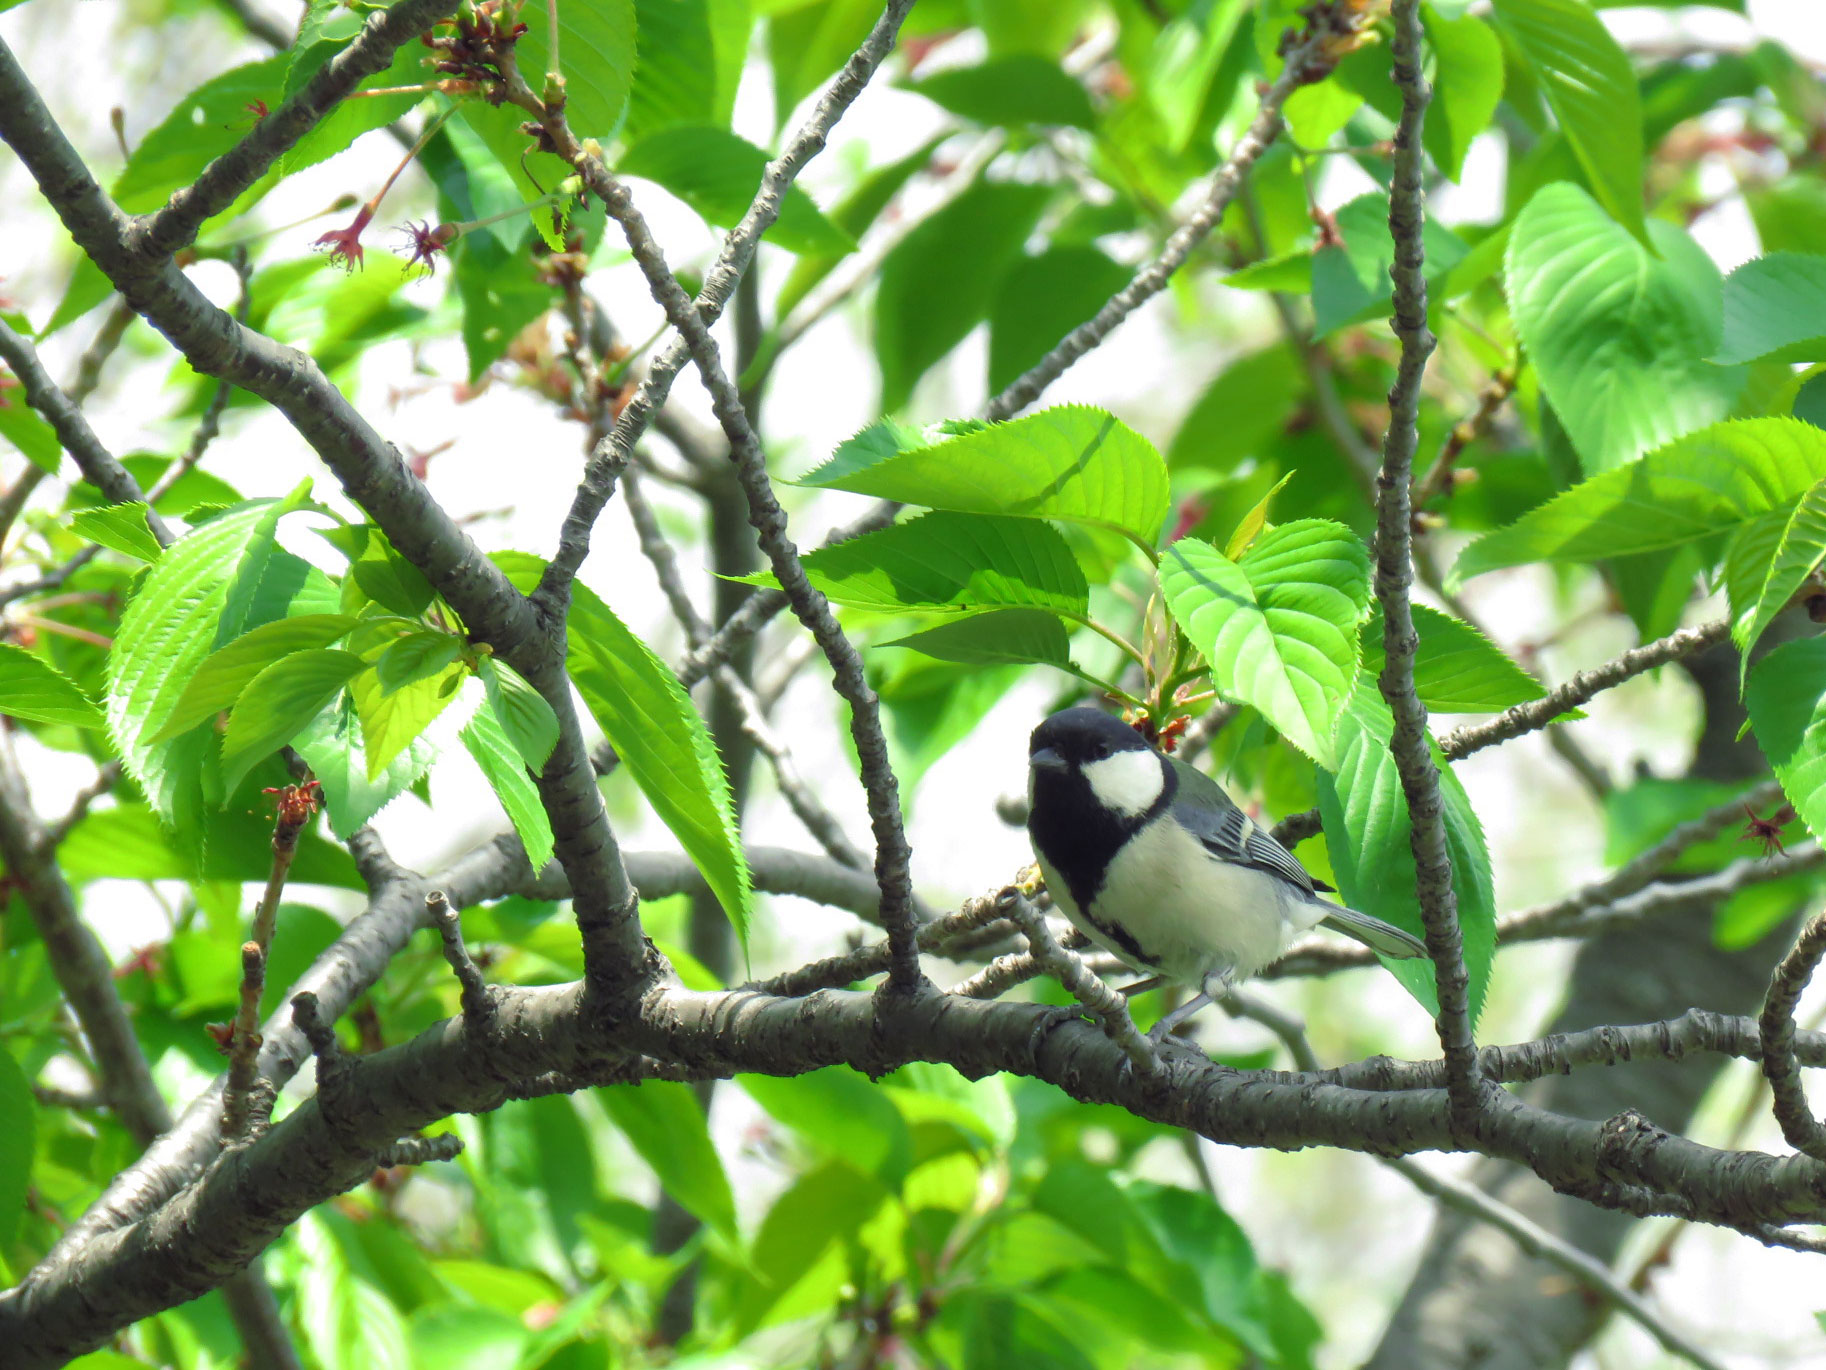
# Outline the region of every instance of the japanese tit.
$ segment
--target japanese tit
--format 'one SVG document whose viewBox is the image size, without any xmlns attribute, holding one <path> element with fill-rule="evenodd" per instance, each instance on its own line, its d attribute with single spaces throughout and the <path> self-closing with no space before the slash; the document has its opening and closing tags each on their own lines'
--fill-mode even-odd
<svg viewBox="0 0 1826 1370">
<path fill-rule="evenodd" d="M 1320 899 L 1324 889 L 1280 843 L 1243 813 L 1217 783 L 1195 768 L 1157 752 L 1130 725 L 1091 707 L 1056 712 L 1031 733 L 1028 831 L 1036 858 L 1056 907 L 1087 937 L 1131 966 L 1200 991 L 1155 1027 L 1156 1036 L 1279 957 L 1295 937 L 1322 923 L 1391 958 L 1425 957 L 1420 940 L 1377 918 Z"/>
</svg>

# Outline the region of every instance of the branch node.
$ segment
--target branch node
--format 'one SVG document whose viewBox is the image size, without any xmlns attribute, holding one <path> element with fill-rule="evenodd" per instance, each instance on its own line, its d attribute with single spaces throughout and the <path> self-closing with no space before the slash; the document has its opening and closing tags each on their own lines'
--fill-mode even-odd
<svg viewBox="0 0 1826 1370">
<path fill-rule="evenodd" d="M 375 1165 L 380 1168 L 419 1165 L 432 1162 L 453 1160 L 462 1152 L 464 1143 L 456 1133 L 443 1133 L 428 1137 L 404 1137 L 375 1154 Z"/>
</svg>

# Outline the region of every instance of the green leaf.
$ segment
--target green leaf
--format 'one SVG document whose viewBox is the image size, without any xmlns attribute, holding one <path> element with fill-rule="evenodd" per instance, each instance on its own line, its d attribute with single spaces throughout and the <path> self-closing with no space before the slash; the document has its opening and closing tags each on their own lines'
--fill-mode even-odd
<svg viewBox="0 0 1826 1370">
<path fill-rule="evenodd" d="M 238 67 L 209 80 L 184 97 L 161 123 L 139 138 L 111 193 L 122 211 L 136 215 L 160 208 L 174 191 L 193 182 L 209 163 L 232 148 L 253 128 L 260 104 L 274 110 L 280 106 L 285 72 L 292 58 L 287 53 Z"/>
<path fill-rule="evenodd" d="M 1628 56 L 1584 0 L 1492 0 L 1496 19 L 1529 63 L 1599 203 L 1639 240 L 1646 240 L 1642 197 L 1643 151 L 1640 95 Z"/>
<path fill-rule="evenodd" d="M 1432 81 L 1435 94 L 1423 128 L 1423 142 L 1438 168 L 1450 181 L 1458 182 L 1471 141 L 1489 126 L 1502 97 L 1504 68 L 1500 41 L 1484 20 L 1475 16 L 1445 18 L 1432 5 L 1423 8 L 1426 36 L 1436 58 Z"/>
<path fill-rule="evenodd" d="M 100 879 L 151 880 L 263 881 L 270 875 L 272 814 L 237 809 L 204 812 L 198 830 L 173 835 L 148 807 L 130 801 L 105 810 L 90 810 L 58 847 L 59 866 L 74 884 Z M 345 849 L 307 830 L 301 835 L 290 878 L 294 885 L 315 884 L 358 890 L 367 888 Z"/>
<path fill-rule="evenodd" d="M 1752 730 L 1797 813 L 1817 841 L 1826 833 L 1826 639 L 1812 638 L 1786 643 L 1767 654 L 1751 669 L 1744 698 Z"/>
<path fill-rule="evenodd" d="M 1292 479 L 1294 472 L 1284 476 L 1259 499 L 1238 522 L 1223 549 L 1223 556 L 1235 562 L 1244 555 L 1268 525 L 1267 515 L 1274 498 Z"/>
<path fill-rule="evenodd" d="M 745 215 L 761 183 L 768 160 L 767 153 L 727 129 L 712 126 L 666 127 L 646 135 L 627 149 L 617 167 L 619 174 L 652 180 L 681 199 L 708 222 L 719 227 L 732 228 Z M 788 188 L 778 220 L 768 231 L 765 240 L 796 253 L 842 253 L 854 249 L 855 241 L 824 216 L 810 196 L 796 184 Z"/>
<path fill-rule="evenodd" d="M 25 404 L 15 390 L 10 400 L 5 392 L 0 390 L 0 437 L 13 446 L 35 466 L 53 476 L 57 475 L 62 459 L 62 447 L 54 429 L 35 411 Z"/>
<path fill-rule="evenodd" d="M 458 658 L 464 645 L 463 640 L 452 633 L 430 630 L 409 633 L 389 643 L 373 661 L 382 692 L 389 693 L 431 676 L 440 674 Z"/>
<path fill-rule="evenodd" d="M 861 537 L 805 554 L 803 562 L 809 581 L 837 605 L 887 612 L 913 610 L 967 613 L 989 608 L 1020 606 L 1043 608 L 1068 616 L 1083 615 L 1088 609 L 1088 588 L 1082 571 L 1063 538 L 1046 523 L 1035 520 L 936 511 Z M 753 585 L 778 587 L 771 571 L 744 578 Z"/>
<path fill-rule="evenodd" d="M 930 140 L 904 157 L 874 169 L 862 177 L 847 195 L 833 203 L 826 215 L 848 237 L 858 240 L 871 227 L 906 183 L 930 162 L 932 154 L 944 139 L 942 135 Z M 833 270 L 845 254 L 834 253 L 812 254 L 799 254 L 781 287 L 774 306 L 775 317 L 782 320 Z"/>
<path fill-rule="evenodd" d="M 1358 678 L 1358 627 L 1369 605 L 1369 564 L 1363 544 L 1347 526 L 1312 518 L 1281 525 L 1263 534 L 1240 563 L 1228 561 L 1213 545 L 1187 538 L 1173 543 L 1161 558 L 1160 587 L 1177 623 L 1208 660 L 1214 687 L 1225 697 L 1255 706 L 1290 742 L 1323 764 L 1330 762 L 1335 724 Z"/>
<path fill-rule="evenodd" d="M 1250 457 L 1262 457 L 1280 436 L 1305 384 L 1298 354 L 1288 345 L 1277 344 L 1237 359 L 1218 374 L 1191 408 L 1169 446 L 1166 456 L 1170 469 L 1196 468 L 1228 473 Z"/>
<path fill-rule="evenodd" d="M 748 1075 L 736 1076 L 736 1081 L 771 1117 L 797 1131 L 820 1156 L 843 1160 L 897 1190 L 912 1164 L 913 1146 L 907 1122 L 883 1091 L 849 1066 L 834 1066 L 789 1078 Z"/>
<path fill-rule="evenodd" d="M 879 272 L 873 343 L 882 374 L 882 411 L 903 409 L 919 379 L 983 320 L 1009 267 L 1014 263 L 1054 193 L 1049 186 L 984 180 L 971 187 L 950 204 L 929 216 L 888 253 Z"/>
<path fill-rule="evenodd" d="M 181 832 L 199 832 L 203 803 L 203 769 L 214 745 L 214 731 L 202 724 L 178 736 L 161 739 L 161 734 L 197 671 L 212 653 L 250 628 L 286 615 L 291 597 L 312 583 L 312 567 L 275 549 L 278 520 L 308 498 L 308 481 L 283 500 L 253 500 L 224 511 L 173 543 L 149 569 L 125 609 L 108 658 L 107 721 L 127 772 L 161 815 Z"/>
<path fill-rule="evenodd" d="M 143 502 L 138 501 L 79 511 L 69 518 L 69 529 L 83 538 L 147 563 L 156 561 L 163 550 L 146 522 L 149 506 Z"/>
<path fill-rule="evenodd" d="M 245 687 L 230 716 L 222 748 L 224 794 L 232 794 L 253 765 L 292 740 L 327 705 L 357 673 L 367 669 L 367 662 L 353 653 L 332 649 L 313 649 L 294 653 L 262 669 Z"/>
<path fill-rule="evenodd" d="M 1003 609 L 959 619 L 954 619 L 927 630 L 878 645 L 885 647 L 906 647 L 940 660 L 968 664 L 1044 663 L 1075 672 L 1070 656 L 1067 629 L 1054 614 L 1034 609 Z"/>
<path fill-rule="evenodd" d="M 349 578 L 344 587 L 345 607 L 352 608 L 349 581 L 367 599 L 400 616 L 414 618 L 426 611 L 434 597 L 434 591 L 422 572 L 394 549 L 379 528 L 368 526 L 333 531 L 364 535 L 361 549 L 351 562 Z"/>
<path fill-rule="evenodd" d="M 989 316 L 989 390 L 999 392 L 1041 360 L 1050 349 L 1075 328 L 1091 319 L 1108 299 L 1128 283 L 1133 273 L 1090 244 L 1055 246 L 1035 256 L 1024 257 L 1010 269 L 1001 284 Z"/>
<path fill-rule="evenodd" d="M 38 335 L 41 341 L 109 299 L 114 293 L 113 284 L 99 266 L 85 254 L 79 254 L 64 293 L 52 315 Z"/>
<path fill-rule="evenodd" d="M 1059 519 L 1109 528 L 1150 549 L 1159 536 L 1168 508 L 1168 479 L 1165 464 L 1150 442 L 1106 412 L 1083 406 L 1060 406 L 1005 423 L 987 425 L 933 446 L 888 454 L 864 466 L 838 457 L 808 475 L 802 483 L 961 512 Z"/>
<path fill-rule="evenodd" d="M 1648 226 L 1653 253 L 1610 219 L 1584 191 L 1563 181 L 1542 187 L 1522 212 L 1511 235 L 1504 276 L 1517 331 L 1588 474 L 1597 475 L 1729 414 L 1745 378 L 1741 370 L 1719 368 L 1707 361 L 1720 339 L 1720 276 L 1704 251 L 1683 230 L 1659 220 Z"/>
<path fill-rule="evenodd" d="M 1473 626 L 1427 606 L 1416 604 L 1411 609 L 1420 644 L 1414 666 L 1414 679 L 1419 698 L 1429 711 L 1439 713 L 1495 713 L 1545 695 L 1543 686 Z M 1370 679 L 1378 676 L 1384 663 L 1383 623 L 1380 614 L 1371 614 L 1365 624 L 1362 643 L 1362 673 Z"/>
<path fill-rule="evenodd" d="M 287 176 L 331 158 L 350 147 L 361 135 L 383 128 L 406 115 L 425 98 L 422 93 L 412 93 L 342 99 L 282 157 L 278 167 Z M 291 50 L 280 100 L 289 101 L 333 58 L 342 52 L 360 29 L 360 16 L 346 9 L 312 32 L 309 13 Z M 410 41 L 396 50 L 389 65 L 358 83 L 357 92 L 421 84 L 427 77 L 421 45 Z"/>
<path fill-rule="evenodd" d="M 264 624 L 238 637 L 206 658 L 187 680 L 181 694 L 162 727 L 149 740 L 154 743 L 165 742 L 231 708 L 252 679 L 273 662 L 298 652 L 323 648 L 343 637 L 355 627 L 358 620 L 348 615 L 303 615 Z"/>
<path fill-rule="evenodd" d="M 1726 583 L 1733 614 L 1732 636 L 1740 654 L 1740 681 L 1748 670 L 1751 651 L 1761 635 L 1826 558 L 1826 482 L 1815 483 L 1787 509 L 1777 509 L 1745 525 L 1734 538 L 1726 557 Z"/>
<path fill-rule="evenodd" d="M 381 686 L 376 672 L 365 672 L 354 677 L 348 686 L 359 717 L 369 783 L 376 782 L 396 758 L 402 754 L 462 692 L 460 687 L 469 670 L 462 662 L 454 662 L 438 673 L 389 692 Z"/>
<path fill-rule="evenodd" d="M 768 66 L 773 76 L 775 124 L 785 125 L 795 106 L 841 66 L 863 41 L 882 10 L 877 0 L 832 0 L 828 3 L 795 7 L 769 4 L 756 6 L 768 15 Z"/>
<path fill-rule="evenodd" d="M 0 643 L 0 715 L 46 723 L 70 725 L 83 728 L 102 728 L 104 720 L 100 710 L 78 687 L 41 657 L 14 644 Z"/>
<path fill-rule="evenodd" d="M 370 781 L 358 714 L 352 700 L 346 694 L 317 714 L 291 744 L 304 758 L 322 787 L 322 796 L 333 834 L 344 841 L 389 803 L 417 782 L 439 755 L 436 743 L 421 735 L 384 767 L 379 775 Z"/>
<path fill-rule="evenodd" d="M 588 709 L 650 804 L 706 878 L 746 949 L 752 906 L 752 887 L 722 761 L 699 714 L 676 676 L 587 586 L 576 584 L 568 621 L 570 650 L 566 666 Z M 529 554 L 504 551 L 493 558 L 523 594 L 537 585 L 544 563 Z"/>
<path fill-rule="evenodd" d="M 1185 152 L 1200 124 L 1213 83 L 1248 6 L 1233 0 L 1193 5 L 1169 19 L 1153 42 L 1143 91 L 1161 122 L 1166 146 L 1176 154 Z"/>
<path fill-rule="evenodd" d="M 1423 931 L 1416 904 L 1416 869 L 1410 843 L 1411 821 L 1389 745 L 1394 723 L 1373 682 L 1366 679 L 1353 697 L 1339 726 L 1336 765 L 1318 772 L 1318 791 L 1326 844 L 1341 897 L 1346 904 L 1421 936 Z M 1484 1005 L 1495 948 L 1495 905 L 1491 863 L 1483 832 L 1457 774 L 1441 760 L 1435 748 L 1445 823 L 1474 1020 Z M 1430 1013 L 1438 1012 L 1433 967 L 1429 960 L 1383 962 Z"/>
<path fill-rule="evenodd" d="M 456 1303 L 431 1304 L 413 1313 L 407 1334 L 414 1365 L 436 1366 L 443 1370 L 517 1370 L 533 1333 L 521 1318 L 494 1308 Z"/>
<path fill-rule="evenodd" d="M 11 1051 L 0 1044 L 0 1116 L 7 1119 L 6 1127 L 0 1128 L 0 1245 L 10 1247 L 25 1209 L 32 1175 L 35 1140 L 35 1103 L 27 1077 Z"/>
<path fill-rule="evenodd" d="M 1537 561 L 1592 562 L 1679 546 L 1731 529 L 1752 518 L 1793 502 L 1826 476 L 1826 432 L 1793 418 L 1773 417 L 1726 422 L 1695 432 L 1629 465 L 1613 469 L 1566 490 L 1513 523 L 1473 542 L 1460 555 L 1451 575 L 1456 583 L 1495 569 Z"/>
<path fill-rule="evenodd" d="M 727 125 L 730 120 L 752 20 L 747 0 L 635 0 L 639 56 L 635 70 L 626 133 L 632 140 L 658 128 L 676 125 Z"/>
<path fill-rule="evenodd" d="M 1388 225 L 1389 199 L 1385 193 L 1374 192 L 1355 199 L 1339 209 L 1336 219 L 1343 243 L 1321 247 L 1311 257 L 1311 281 L 1317 337 L 1354 322 L 1386 316 L 1392 296 L 1390 270 L 1394 260 L 1394 242 Z M 1423 226 L 1424 274 L 1428 281 L 1448 273 L 1469 251 L 1455 233 L 1429 218 Z"/>
<path fill-rule="evenodd" d="M 493 706 L 478 708 L 459 736 L 483 773 L 524 845 L 532 871 L 539 872 L 552 858 L 554 850 L 553 834 L 534 782 L 528 775 L 524 760 L 508 736 Z"/>
<path fill-rule="evenodd" d="M 1057 62 L 1027 53 L 992 59 L 976 66 L 947 68 L 910 84 L 910 89 L 964 119 L 987 125 L 1063 125 L 1088 130 L 1095 127 L 1095 113 L 1083 85 L 1065 72 Z"/>
<path fill-rule="evenodd" d="M 664 1191 L 689 1212 L 731 1241 L 737 1236 L 733 1194 L 709 1132 L 703 1109 L 689 1084 L 652 1080 L 639 1084 L 603 1088 L 594 1093 L 643 1160 L 654 1170 Z"/>
<path fill-rule="evenodd" d="M 491 708 L 526 768 L 536 774 L 543 770 L 559 740 L 559 725 L 551 706 L 509 663 L 491 657 L 482 659 L 479 670 Z"/>
<path fill-rule="evenodd" d="M 1749 261 L 1732 272 L 1723 285 L 1723 342 L 1712 360 L 1723 364 L 1761 360 L 1784 362 L 1814 362 L 1826 360 L 1826 255 L 1778 252 Z"/>
<path fill-rule="evenodd" d="M 592 0 L 586 4 L 567 4 L 560 7 L 560 58 L 566 83 L 565 114 L 577 137 L 607 141 L 618 131 L 628 103 L 636 65 L 636 8 L 634 0 Z M 547 66 L 548 6 L 541 4 L 522 5 L 520 15 L 528 30 L 515 43 L 518 68 L 535 92 L 541 91 Z"/>
</svg>

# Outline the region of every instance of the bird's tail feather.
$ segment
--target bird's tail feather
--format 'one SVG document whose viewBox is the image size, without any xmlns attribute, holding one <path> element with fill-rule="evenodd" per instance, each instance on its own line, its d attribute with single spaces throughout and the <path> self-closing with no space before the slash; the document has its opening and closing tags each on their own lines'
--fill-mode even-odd
<svg viewBox="0 0 1826 1370">
<path fill-rule="evenodd" d="M 1367 946 L 1378 954 L 1397 959 L 1424 958 L 1427 954 L 1425 944 L 1409 933 L 1375 917 L 1347 907 L 1328 905 L 1328 913 L 1320 920 L 1322 924 Z"/>
</svg>

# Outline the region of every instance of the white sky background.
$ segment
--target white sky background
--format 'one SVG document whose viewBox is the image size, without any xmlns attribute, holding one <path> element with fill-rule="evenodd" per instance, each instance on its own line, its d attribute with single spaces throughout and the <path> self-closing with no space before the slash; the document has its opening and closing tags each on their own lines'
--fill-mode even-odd
<svg viewBox="0 0 1826 1370">
<path fill-rule="evenodd" d="M 1366 1158 L 1323 1150 L 1292 1156 L 1208 1147 L 1226 1198 L 1268 1261 L 1287 1268 L 1328 1329 L 1324 1366 L 1354 1366 L 1372 1346 L 1413 1265 L 1427 1208 L 1400 1179 Z M 455 440 L 431 465 L 430 489 L 457 516 L 500 510 L 474 530 L 485 545 L 550 552 L 578 470 L 580 434 L 540 399 L 502 384 L 461 406 L 443 384 L 412 384 L 406 344 L 388 344 L 366 357 L 356 398 L 372 421 L 400 446 L 424 450 Z M 120 165 L 107 111 L 124 104 L 134 140 L 201 79 L 265 51 L 226 43 L 214 16 L 146 31 L 124 25 L 134 6 L 114 0 L 36 0 L 0 16 L 0 29 L 105 183 Z M 1826 1366 L 1817 1261 L 1706 1228 L 1685 1236 L 1651 1292 L 1676 1323 L 1734 1367 Z M 1028 859 L 1023 835 L 993 820 L 993 800 L 1024 787 L 1025 737 L 1058 682 L 1036 678 L 1011 693 L 970 741 L 933 768 L 918 793 L 911 831 L 919 889 L 938 907 L 1000 884 Z M 1525 907 L 1601 869 L 1602 818 L 1536 736 L 1459 766 L 1493 846 L 1501 908 Z M 1223 340 L 1189 334 L 1168 292 L 1050 389 L 1046 401 L 1102 404 L 1162 444 L 1230 350 Z M 764 413 L 774 470 L 796 474 L 877 415 L 873 353 L 856 310 L 840 312 L 807 334 L 777 373 Z M 1374 1050 L 1424 1057 L 1437 1052 L 1431 1026 L 1392 978 L 1368 972 L 1309 985 L 1275 984 L 1260 991 L 1308 1015 L 1321 1057 L 1335 1061 Z M 1618 776 L 1643 759 L 1662 775 L 1683 767 L 1696 705 L 1672 671 L 1599 698 L 1578 731 Z M 1717 10 L 1610 10 L 1604 17 L 1624 39 L 1683 35 L 1733 46 L 1772 36 L 1817 65 L 1826 65 L 1826 5 L 1819 0 L 1751 0 L 1749 21 Z M 379 823 L 397 858 L 427 871 L 503 823 L 493 798 L 461 757 L 433 772 L 434 809 L 404 798 Z M 875 165 L 913 147 L 941 125 L 938 112 L 923 99 L 878 84 L 851 112 L 801 182 L 826 204 L 857 164 Z M 63 293 L 71 252 L 14 158 L 0 155 L 0 201 L 5 217 L 4 291 L 41 321 Z M 157 425 L 171 400 L 164 384 L 161 341 L 139 325 L 88 411 L 112 450 L 173 450 L 188 434 Z M 781 717 L 806 772 L 861 846 L 869 844 L 862 800 L 819 669 L 811 669 L 790 694 Z M 335 483 L 276 413 L 233 414 L 206 463 L 251 495 L 281 493 L 310 473 L 327 496 Z M 601 521 L 583 576 L 669 658 L 683 647 L 618 503 Z M 1568 951 L 1548 944 L 1504 953 L 1481 1040 L 1529 1038 L 1555 1006 Z M 398 155 L 378 133 L 344 157 L 285 182 L 257 212 L 265 224 L 285 224 L 348 192 L 365 199 Z M 792 899 L 765 911 L 756 944 L 756 972 L 838 949 L 855 920 Z M 1564 619 L 1531 573 L 1479 579 L 1469 597 L 1511 650 Z M 920 385 L 913 408 L 920 419 L 975 413 L 983 402 L 984 347 L 980 331 Z M 92 886 L 85 910 L 114 953 L 163 936 L 158 910 L 136 885 Z M 636 196 L 675 265 L 701 265 L 717 240 L 687 209 L 643 183 Z M 1450 222 L 1489 221 L 1501 196 L 1500 148 L 1486 138 L 1458 188 L 1436 198 L 1432 210 Z M 748 1212 L 780 1181 L 735 1144 L 751 1117 L 743 1095 L 721 1091 L 716 1126 Z M 635 269 L 600 272 L 591 283 L 625 337 L 643 339 L 662 321 Z M 1555 681 L 1628 645 L 1626 624 L 1610 619 L 1542 653 L 1541 671 Z M 1726 270 L 1758 251 L 1742 203 L 1726 202 L 1693 229 Z M 1582 1366 L 1651 1366 L 1666 1356 L 1632 1325 L 1616 1319 Z M 861 507 L 852 496 L 789 497 L 796 541 L 807 547 Z M 808 845 L 760 768 L 749 841 Z M 403 177 L 368 236 L 371 270 L 395 225 L 431 207 L 424 179 Z M 87 775 L 64 758 L 34 755 L 41 809 L 54 813 Z M 626 847 L 673 846 L 661 825 L 624 799 L 613 812 Z M 767 141 L 769 100 L 755 68 L 738 105 L 738 129 Z M 51 373 L 66 377 L 99 316 L 93 314 L 45 346 Z M 1332 208 L 1367 188 L 1349 159 L 1331 158 L 1320 196 Z M 1261 300 L 1212 286 L 1236 334 L 1260 325 Z M 426 346 L 422 359 L 445 377 L 462 378 L 462 349 L 455 339 Z M 1252 1045 L 1255 1030 L 1213 1017 L 1203 1027 L 1210 1045 Z M 1740 1064 L 1709 1118 L 1728 1118 L 1753 1071 Z M 688 371 L 673 394 L 709 421 L 704 392 Z M 198 271 L 198 281 L 227 304 L 233 280 L 221 266 Z M 769 249 L 761 258 L 764 297 L 792 260 Z M 680 559 L 694 587 L 708 581 L 689 546 Z M 291 232 L 297 251 L 340 217 Z M 1188 1179 L 1176 1150 L 1159 1157 L 1162 1174 Z M 1784 1149 L 1766 1121 L 1748 1144 Z M 429 305 L 442 284 L 408 286 Z M 288 539 L 303 554 L 318 540 L 304 532 Z M 654 500 L 688 511 L 650 480 Z M 1459 1159 L 1428 1159 L 1456 1173 Z"/>
</svg>

